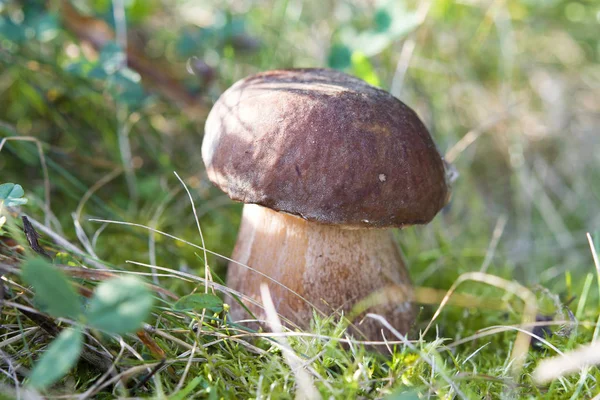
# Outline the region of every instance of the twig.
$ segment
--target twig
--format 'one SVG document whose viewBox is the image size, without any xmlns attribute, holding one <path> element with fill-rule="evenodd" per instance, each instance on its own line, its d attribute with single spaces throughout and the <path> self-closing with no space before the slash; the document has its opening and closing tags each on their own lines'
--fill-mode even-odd
<svg viewBox="0 0 600 400">
<path fill-rule="evenodd" d="M 131 388 L 131 392 L 134 393 L 140 388 L 146 384 L 159 370 L 165 366 L 166 360 L 167 359 L 162 359 L 159 363 L 154 366 L 149 373 L 144 376 L 138 383 Z"/>
<path fill-rule="evenodd" d="M 41 255 L 50 260 L 52 260 L 52 258 L 39 243 L 37 239 L 41 237 L 31 224 L 29 220 L 26 216 L 22 216 L 23 226 L 23 230 L 30 246 L 33 251 Z"/>
<path fill-rule="evenodd" d="M 90 257 L 83 251 L 76 246 L 72 244 L 57 233 L 56 233 L 49 228 L 43 225 L 25 214 L 22 214 L 28 217 L 32 225 L 40 231 L 47 235 L 58 244 L 58 245 L 66 250 L 78 255 L 82 257 L 88 263 L 99 269 L 107 270 L 106 266 Z"/>
</svg>

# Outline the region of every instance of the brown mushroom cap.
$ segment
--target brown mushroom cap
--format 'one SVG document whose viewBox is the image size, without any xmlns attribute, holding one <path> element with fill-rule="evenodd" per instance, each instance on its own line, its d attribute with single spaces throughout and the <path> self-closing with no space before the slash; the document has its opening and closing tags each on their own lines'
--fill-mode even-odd
<svg viewBox="0 0 600 400">
<path fill-rule="evenodd" d="M 206 123 L 202 154 L 209 179 L 233 199 L 247 203 L 254 203 L 320 223 L 349 225 L 359 227 L 388 227 L 428 223 L 446 203 L 449 189 L 446 182 L 444 164 L 427 130 L 414 111 L 390 94 L 344 73 L 325 69 L 294 69 L 264 72 L 243 79 L 224 92 L 210 112 Z"/>
</svg>

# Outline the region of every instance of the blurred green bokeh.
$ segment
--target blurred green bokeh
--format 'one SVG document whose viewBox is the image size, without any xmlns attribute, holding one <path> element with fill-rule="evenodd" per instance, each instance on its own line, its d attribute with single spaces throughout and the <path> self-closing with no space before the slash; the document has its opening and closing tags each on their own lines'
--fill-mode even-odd
<svg viewBox="0 0 600 400">
<path fill-rule="evenodd" d="M 33 136 L 42 142 L 50 172 L 52 225 L 74 239 L 72 215 L 85 192 L 115 171 L 116 175 L 101 186 L 84 206 L 81 223 L 90 238 L 102 225 L 87 221 L 91 216 L 146 224 L 198 242 L 188 198 L 171 172 L 177 171 L 191 187 L 209 248 L 228 256 L 234 244 L 240 209 L 206 181 L 200 154 L 204 117 L 219 94 L 239 78 L 262 70 L 292 67 L 331 67 L 346 71 L 390 91 L 419 112 L 439 146 L 461 174 L 454 188 L 452 202 L 430 227 L 409 228 L 399 234 L 417 283 L 446 288 L 459 273 L 480 268 L 495 228 L 505 218 L 507 222 L 489 271 L 531 284 L 537 283 L 569 291 L 563 275 L 570 270 L 578 287 L 591 269 L 585 233 L 600 226 L 599 201 L 600 95 L 599 42 L 600 4 L 594 1 L 524 0 L 415 1 L 395 0 L 313 2 L 296 0 L 251 1 L 79 0 L 70 1 L 87 35 L 102 35 L 104 42 L 95 49 L 73 26 L 63 1 L 26 1 L 4 0 L 0 4 L 0 136 Z M 42 216 L 44 197 L 42 168 L 34 143 L 9 141 L 0 154 L 1 181 L 21 184 Z M 110 226 L 93 242 L 99 256 L 122 266 L 124 259 L 148 260 L 145 231 Z M 157 237 L 157 262 L 201 272 L 199 260 L 190 248 Z M 221 274 L 226 263 L 219 259 L 209 260 Z M 106 37 L 100 24 L 117 33 Z M 140 69 L 137 57 L 151 67 Z"/>
</svg>

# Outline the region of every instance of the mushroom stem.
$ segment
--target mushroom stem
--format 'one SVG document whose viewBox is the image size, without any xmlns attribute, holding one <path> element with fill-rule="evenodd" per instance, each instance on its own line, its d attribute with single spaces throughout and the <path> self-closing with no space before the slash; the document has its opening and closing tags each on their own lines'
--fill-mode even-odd
<svg viewBox="0 0 600 400">
<path fill-rule="evenodd" d="M 260 286 L 263 281 L 268 284 L 277 310 L 280 314 L 302 327 L 307 328 L 313 316 L 313 305 L 326 315 L 340 312 L 357 324 L 366 311 L 378 313 L 383 316 L 400 332 L 407 332 L 414 319 L 413 290 L 400 251 L 389 229 L 344 229 L 337 226 L 309 222 L 299 217 L 274 211 L 258 205 L 245 204 L 238 239 L 233 254 L 233 259 L 258 271 L 272 279 L 267 278 L 236 263 L 230 263 L 228 271 L 228 286 L 260 302 Z M 371 340 L 381 340 L 381 325 L 374 320 L 366 320 L 354 328 Z M 248 318 L 246 311 L 236 302 L 230 307 L 233 320 Z M 262 319 L 262 309 L 246 304 L 257 317 Z"/>
</svg>

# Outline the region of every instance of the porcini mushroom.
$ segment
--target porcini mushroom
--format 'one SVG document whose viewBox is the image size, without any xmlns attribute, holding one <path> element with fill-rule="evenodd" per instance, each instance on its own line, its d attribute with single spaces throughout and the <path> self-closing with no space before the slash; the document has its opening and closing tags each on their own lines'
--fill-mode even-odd
<svg viewBox="0 0 600 400">
<path fill-rule="evenodd" d="M 268 284 L 278 312 L 300 326 L 306 327 L 312 318 L 314 306 L 327 315 L 337 312 L 351 313 L 359 302 L 371 311 L 382 315 L 399 331 L 406 332 L 414 320 L 413 291 L 399 248 L 389 228 L 428 223 L 445 204 L 449 193 L 444 164 L 429 133 L 413 110 L 388 93 L 341 72 L 325 69 L 294 69 L 264 72 L 243 79 L 224 92 L 211 110 L 206 123 L 202 153 L 209 179 L 234 200 L 245 202 L 238 239 L 232 257 L 237 263 L 229 263 L 227 283 L 232 288 L 260 302 L 260 283 Z M 369 339 L 381 340 L 381 324 L 373 320 L 368 320 L 357 328 Z M 232 304 L 231 314 L 234 319 L 246 318 L 246 312 L 239 304 Z M 240 264 L 249 266 L 281 284 L 277 284 Z M 248 304 L 249 309 L 258 316 L 263 315 L 258 308 Z M 382 294 L 373 306 L 368 308 L 374 294 Z"/>
</svg>

